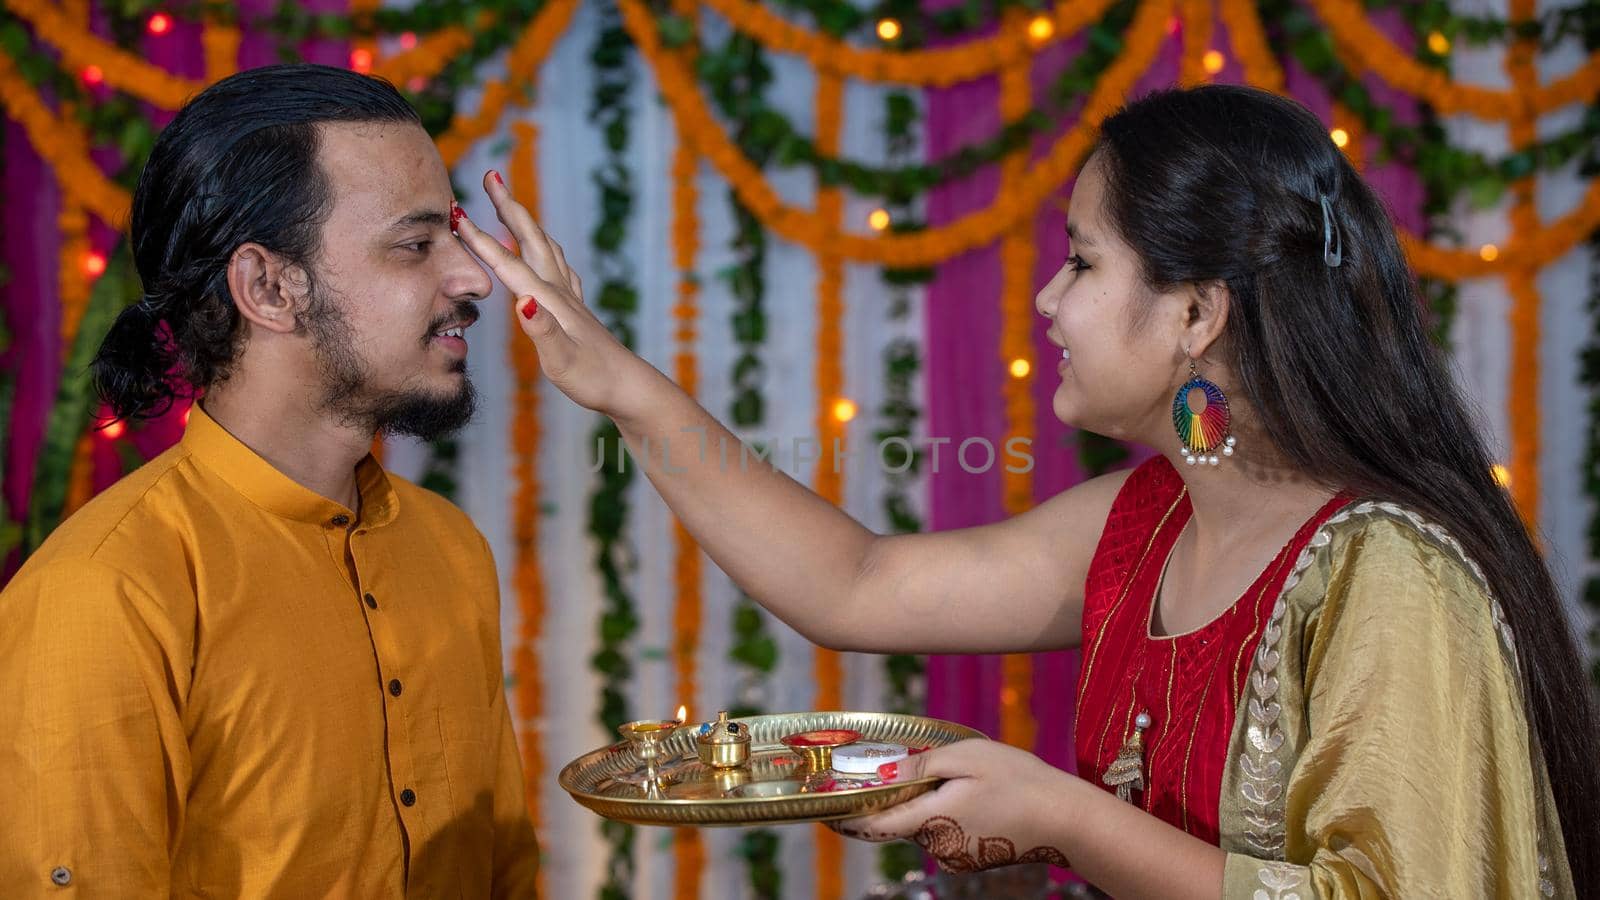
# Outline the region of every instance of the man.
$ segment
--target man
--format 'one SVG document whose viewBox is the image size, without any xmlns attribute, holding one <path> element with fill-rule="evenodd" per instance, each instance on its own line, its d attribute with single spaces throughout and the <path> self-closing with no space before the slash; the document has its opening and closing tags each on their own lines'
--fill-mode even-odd
<svg viewBox="0 0 1600 900">
<path fill-rule="evenodd" d="M 0 895 L 11 898 L 70 892 L 82 897 L 531 897 L 538 856 L 503 689 L 496 573 L 486 544 L 467 517 L 444 500 L 385 472 L 367 453 L 377 431 L 432 437 L 465 424 L 474 406 L 464 337 L 491 282 L 452 233 L 453 197 L 446 169 L 415 114 L 389 84 L 330 67 L 284 66 L 244 71 L 192 99 L 159 138 L 136 191 L 130 233 L 146 297 L 117 320 L 95 363 L 96 386 L 119 418 L 157 415 L 189 388 L 201 393 L 183 441 L 106 491 L 58 528 L 0 596 Z"/>
</svg>

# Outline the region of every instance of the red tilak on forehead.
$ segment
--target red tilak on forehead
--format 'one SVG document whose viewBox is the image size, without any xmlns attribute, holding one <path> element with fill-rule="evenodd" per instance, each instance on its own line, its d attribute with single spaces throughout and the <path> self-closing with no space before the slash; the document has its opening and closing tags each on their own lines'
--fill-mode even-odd
<svg viewBox="0 0 1600 900">
<path fill-rule="evenodd" d="M 464 211 L 456 202 L 452 201 L 450 209 L 450 227 L 453 234 L 457 233 L 459 221 L 467 216 Z"/>
</svg>

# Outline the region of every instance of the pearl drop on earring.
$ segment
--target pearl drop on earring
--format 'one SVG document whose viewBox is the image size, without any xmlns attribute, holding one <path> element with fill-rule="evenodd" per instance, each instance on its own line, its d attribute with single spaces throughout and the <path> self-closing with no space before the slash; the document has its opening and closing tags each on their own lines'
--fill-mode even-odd
<svg viewBox="0 0 1600 900">
<path fill-rule="evenodd" d="M 1223 448 L 1222 452 L 1224 456 L 1229 457 L 1233 456 L 1235 451 L 1233 446 L 1229 445 Z"/>
</svg>

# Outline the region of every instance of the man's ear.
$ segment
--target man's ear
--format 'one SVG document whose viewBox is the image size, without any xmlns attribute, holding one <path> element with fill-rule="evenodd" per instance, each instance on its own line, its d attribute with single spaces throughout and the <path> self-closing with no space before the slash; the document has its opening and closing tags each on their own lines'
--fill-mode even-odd
<svg viewBox="0 0 1600 900">
<path fill-rule="evenodd" d="M 228 264 L 227 282 L 234 304 L 243 318 L 254 325 L 276 333 L 288 334 L 298 330 L 298 312 L 304 308 L 309 286 L 304 272 L 297 266 L 285 263 L 279 255 L 256 243 L 245 243 L 236 248 Z"/>
</svg>

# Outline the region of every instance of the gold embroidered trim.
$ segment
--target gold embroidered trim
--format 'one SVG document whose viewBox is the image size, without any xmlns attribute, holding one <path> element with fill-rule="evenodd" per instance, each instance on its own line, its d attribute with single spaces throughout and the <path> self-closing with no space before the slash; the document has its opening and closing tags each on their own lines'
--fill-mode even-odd
<svg viewBox="0 0 1600 900">
<path fill-rule="evenodd" d="M 1252 900 L 1303 900 L 1297 889 L 1306 886 L 1306 868 L 1279 862 L 1268 862 L 1261 865 L 1257 871 L 1257 877 L 1264 889 L 1257 889 Z"/>
<path fill-rule="evenodd" d="M 1465 566 L 1488 597 L 1496 629 L 1514 672 L 1520 672 L 1514 638 L 1499 602 L 1492 594 L 1482 570 L 1446 529 L 1397 504 L 1383 501 L 1367 501 L 1348 506 L 1328 519 L 1307 544 L 1284 583 L 1255 656 L 1255 671 L 1251 674 L 1246 743 L 1238 761 L 1244 778 L 1238 789 L 1246 802 L 1244 840 L 1258 851 L 1281 860 L 1284 853 L 1284 806 L 1289 772 L 1278 754 L 1285 740 L 1277 725 L 1282 710 L 1276 700 L 1283 634 L 1282 622 L 1287 610 L 1287 598 L 1313 560 L 1315 551 L 1331 544 L 1332 528 L 1354 517 L 1379 512 L 1404 521 L 1438 543 Z M 1299 900 L 1299 893 L 1282 893 L 1303 884 L 1302 869 L 1282 863 L 1267 863 L 1257 873 L 1263 884 L 1276 893 L 1257 892 L 1254 900 Z M 1547 898 L 1554 895 L 1554 886 L 1546 876 L 1549 863 L 1540 846 L 1539 893 Z"/>
</svg>

